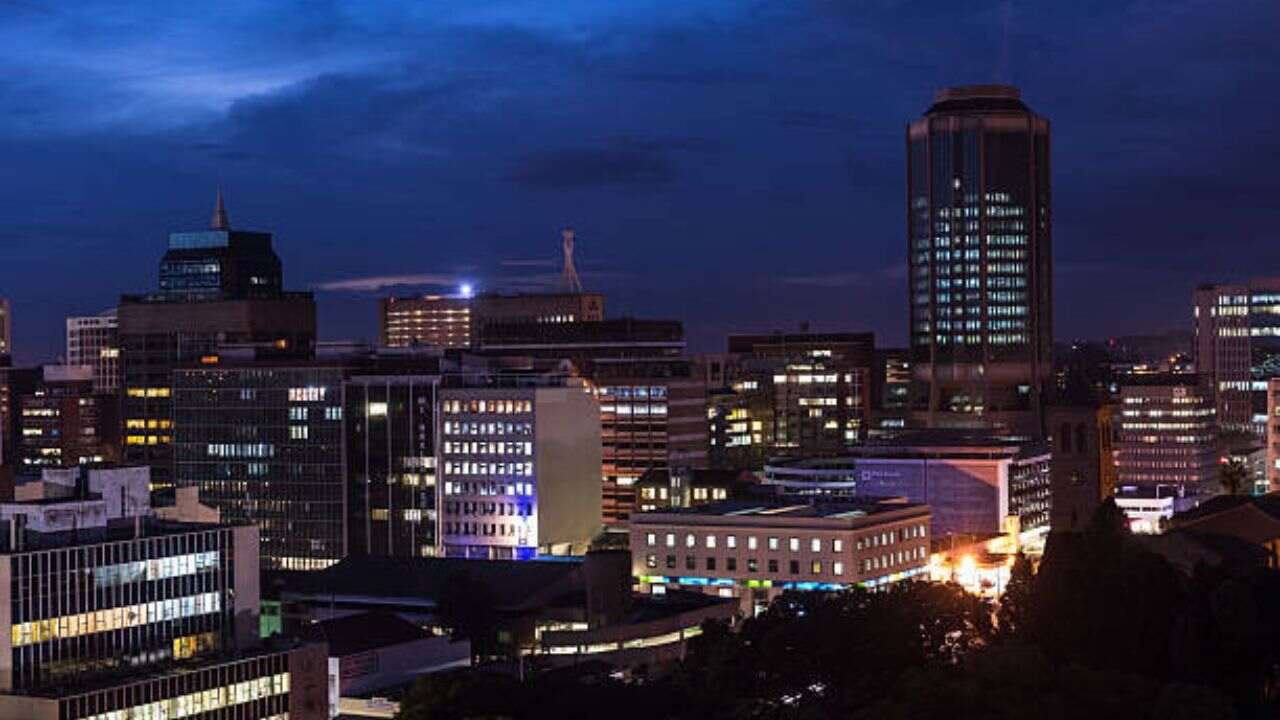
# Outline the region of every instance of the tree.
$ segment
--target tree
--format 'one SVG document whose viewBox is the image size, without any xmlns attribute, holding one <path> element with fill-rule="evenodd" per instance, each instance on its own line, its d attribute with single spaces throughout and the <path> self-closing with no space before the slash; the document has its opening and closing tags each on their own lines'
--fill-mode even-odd
<svg viewBox="0 0 1280 720">
<path fill-rule="evenodd" d="M 1220 463 L 1218 469 L 1218 479 L 1224 494 L 1231 495 L 1238 495 L 1251 489 L 1252 475 L 1247 466 L 1236 460 Z"/>
<path fill-rule="evenodd" d="M 1017 557 L 1011 570 L 1010 579 L 1000 600 L 997 612 L 997 627 L 1000 638 L 1006 639 L 1030 635 L 1032 627 L 1032 617 L 1034 598 L 1035 575 L 1030 559 L 1020 553 Z"/>
</svg>

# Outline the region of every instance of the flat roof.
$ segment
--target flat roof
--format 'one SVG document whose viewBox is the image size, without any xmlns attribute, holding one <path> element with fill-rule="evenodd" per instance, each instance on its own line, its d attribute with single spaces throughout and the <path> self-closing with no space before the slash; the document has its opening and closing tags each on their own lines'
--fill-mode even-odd
<svg viewBox="0 0 1280 720">
<path fill-rule="evenodd" d="M 841 518 L 860 517 L 911 508 L 926 508 L 924 504 L 907 502 L 899 498 L 868 497 L 826 501 L 804 502 L 784 498 L 736 499 L 689 507 L 654 512 L 665 514 L 716 516 L 724 517 L 777 517 L 800 518 Z"/>
<path fill-rule="evenodd" d="M 451 583 L 463 579 L 478 583 L 494 598 L 517 605 L 580 571 L 581 562 L 526 560 L 481 560 L 457 558 L 425 557 L 350 556 L 323 570 L 304 572 L 271 572 L 267 577 L 279 583 L 280 597 L 329 599 L 338 597 L 411 601 L 433 607 Z M 264 591 L 270 591 L 270 580 L 264 586 Z"/>
</svg>

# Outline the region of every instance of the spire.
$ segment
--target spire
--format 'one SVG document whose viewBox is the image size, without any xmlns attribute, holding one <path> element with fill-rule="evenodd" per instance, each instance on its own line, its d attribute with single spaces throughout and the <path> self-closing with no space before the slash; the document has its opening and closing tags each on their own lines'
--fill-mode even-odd
<svg viewBox="0 0 1280 720">
<path fill-rule="evenodd" d="M 220 189 L 217 192 L 215 207 L 211 222 L 211 229 L 216 230 L 229 230 L 230 228 L 228 219 L 222 195 Z"/>
</svg>

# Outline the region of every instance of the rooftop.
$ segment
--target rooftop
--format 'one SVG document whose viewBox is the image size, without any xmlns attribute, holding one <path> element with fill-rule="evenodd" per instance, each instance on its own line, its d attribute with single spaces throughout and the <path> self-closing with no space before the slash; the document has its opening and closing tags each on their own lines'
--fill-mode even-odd
<svg viewBox="0 0 1280 720">
<path fill-rule="evenodd" d="M 434 637 L 431 633 L 391 612 L 371 611 L 322 621 L 304 628 L 304 634 L 310 639 L 327 642 L 330 657 L 340 657 Z"/>
<path fill-rule="evenodd" d="M 417 601 L 432 606 L 443 596 L 448 585 L 464 577 L 484 587 L 491 597 L 523 602 L 579 572 L 581 563 L 557 561 L 482 561 L 454 558 L 414 558 L 359 556 L 346 558 L 325 570 L 310 572 L 283 572 L 272 575 L 279 583 L 282 594 L 298 597 L 331 598 L 339 596 Z"/>
<path fill-rule="evenodd" d="M 944 88 L 936 93 L 933 104 L 925 114 L 944 113 L 1031 113 L 1030 108 L 1022 102 L 1019 88 L 1007 85 L 966 85 Z"/>
<path fill-rule="evenodd" d="M 671 515 L 744 518 L 786 519 L 790 518 L 821 519 L 852 519 L 905 510 L 927 510 L 928 506 L 921 503 L 911 503 L 899 498 L 852 498 L 828 501 L 799 502 L 789 498 L 762 497 L 746 499 L 734 499 L 690 507 L 644 513 L 640 515 Z"/>
</svg>

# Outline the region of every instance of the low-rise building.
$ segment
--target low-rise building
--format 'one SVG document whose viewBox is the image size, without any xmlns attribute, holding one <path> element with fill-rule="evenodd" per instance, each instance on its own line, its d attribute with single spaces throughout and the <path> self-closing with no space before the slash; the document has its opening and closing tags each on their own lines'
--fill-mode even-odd
<svg viewBox="0 0 1280 720">
<path fill-rule="evenodd" d="M 1136 534 L 1160 534 L 1169 526 L 1174 515 L 1179 511 L 1189 509 L 1192 505 L 1188 498 L 1179 495 L 1174 488 L 1127 486 L 1118 489 L 1114 497 L 1117 508 L 1121 510 L 1127 518 L 1130 531 Z"/>
<path fill-rule="evenodd" d="M 733 621 L 738 613 L 737 601 L 675 591 L 663 596 L 642 596 L 632 592 L 630 555 L 625 551 L 593 551 L 578 559 L 479 562 L 456 558 L 351 558 L 318 573 L 279 573 L 270 589 L 282 604 L 285 630 L 365 611 L 388 611 L 436 634 L 443 632 L 442 607 L 458 600 L 457 587 L 467 587 L 467 601 L 490 619 L 491 638 L 476 647 L 483 660 L 514 663 L 523 656 L 526 673 L 592 660 L 620 670 L 657 666 L 683 658 L 689 640 L 700 633 L 702 623 L 711 619 Z"/>
<path fill-rule="evenodd" d="M 836 501 L 816 499 L 798 502 L 782 498 L 762 498 L 729 501 L 682 509 L 637 514 L 630 527 L 633 570 L 643 592 L 660 594 L 674 588 L 697 589 L 720 596 L 740 598 L 744 609 L 762 607 L 784 590 L 837 590 L 857 586 L 873 588 L 925 574 L 929 566 L 930 507 L 897 499 L 852 498 Z"/>
<path fill-rule="evenodd" d="M 1024 545 L 1035 545 L 1049 530 L 1051 498 L 1050 477 L 1050 451 L 1045 444 L 997 436 L 935 431 L 904 433 L 893 440 L 852 447 L 840 456 L 801 458 L 776 461 L 765 467 L 763 483 L 785 495 L 828 498 L 899 497 L 931 506 L 934 535 L 1007 533 L 1010 522 L 1016 522 Z"/>
<path fill-rule="evenodd" d="M 0 576 L 9 579 L 0 595 L 0 616 L 12 629 L 0 635 L 0 720 L 130 720 L 134 718 L 227 717 L 248 720 L 322 720 L 330 715 L 325 690 L 325 652 L 323 646 L 284 641 L 264 646 L 259 641 L 258 535 L 255 527 L 169 521 L 157 516 L 149 505 L 147 468 L 46 470 L 42 478 L 15 487 L 15 501 L 0 505 Z"/>
<path fill-rule="evenodd" d="M 446 634 L 434 633 L 389 611 L 378 610 L 350 614 L 317 622 L 306 628 L 307 637 L 328 646 L 329 705 L 333 708 L 341 707 L 343 698 L 352 700 L 411 682 L 421 675 L 470 665 L 471 645 L 465 641 L 456 642 Z"/>
</svg>

